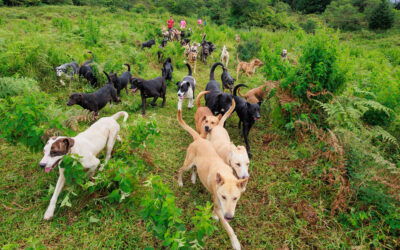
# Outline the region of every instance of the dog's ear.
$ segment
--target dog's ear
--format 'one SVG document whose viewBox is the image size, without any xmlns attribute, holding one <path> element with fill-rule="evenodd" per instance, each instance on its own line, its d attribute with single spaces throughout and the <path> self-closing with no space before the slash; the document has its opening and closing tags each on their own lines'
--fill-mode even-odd
<svg viewBox="0 0 400 250">
<path fill-rule="evenodd" d="M 220 114 L 217 116 L 220 121 L 222 117 L 222 114 Z"/>
<path fill-rule="evenodd" d="M 67 153 L 74 145 L 74 139 L 70 138 L 65 138 L 63 141 L 63 142 L 66 146 Z"/>
<path fill-rule="evenodd" d="M 203 121 L 208 117 L 204 116 L 203 116 L 201 120 L 202 121 Z"/>
<path fill-rule="evenodd" d="M 224 184 L 224 178 L 219 174 L 221 173 L 217 173 L 216 176 L 216 183 L 221 186 Z"/>
<path fill-rule="evenodd" d="M 180 82 L 179 80 L 176 84 L 178 87 L 180 83 Z"/>
<path fill-rule="evenodd" d="M 245 189 L 248 181 L 248 178 L 243 179 L 239 180 L 237 182 L 237 186 L 240 190 L 241 188 L 242 193 Z"/>
<path fill-rule="evenodd" d="M 104 71 L 103 72 L 106 76 L 109 81 L 110 81 L 110 78 L 108 74 Z"/>
</svg>

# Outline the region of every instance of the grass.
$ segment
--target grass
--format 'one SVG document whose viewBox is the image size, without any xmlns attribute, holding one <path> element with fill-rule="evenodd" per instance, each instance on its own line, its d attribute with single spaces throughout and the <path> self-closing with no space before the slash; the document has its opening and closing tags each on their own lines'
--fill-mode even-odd
<svg viewBox="0 0 400 250">
<path fill-rule="evenodd" d="M 64 110 L 79 110 L 80 106 L 69 108 L 65 104 L 71 92 L 80 91 L 90 92 L 94 89 L 77 81 L 66 87 L 57 83 L 54 67 L 70 60 L 68 54 L 80 63 L 87 59 L 86 51 L 91 50 L 96 57 L 97 66 L 108 71 L 124 69 L 123 63 L 131 63 L 133 75 L 148 79 L 161 75 L 161 65 L 157 63 L 156 49 L 143 51 L 135 47 L 135 41 L 144 41 L 154 36 L 163 25 L 169 14 L 154 14 L 119 11 L 111 14 L 107 8 L 97 8 L 62 6 L 24 8 L 0 8 L 0 16 L 4 17 L 0 27 L 0 41 L 5 41 L 0 47 L 0 62 L 7 63 L 0 66 L 0 74 L 31 77 L 38 81 L 41 89 L 57 99 L 56 103 Z M 347 248 L 353 246 L 369 246 L 370 232 L 362 230 L 354 231 L 345 230 L 329 212 L 330 189 L 324 181 L 307 172 L 307 159 L 319 148 L 310 137 L 300 143 L 284 132 L 270 127 L 264 115 L 249 133 L 253 157 L 250 168 L 251 177 L 246 190 L 238 204 L 235 218 L 231 223 L 244 249 L 279 248 Z M 49 185 L 55 185 L 58 175 L 58 170 L 46 175 L 38 165 L 43 153 L 32 153 L 23 144 L 12 144 L 0 139 L 0 215 L 0 245 L 15 248 L 35 247 L 62 248 L 140 248 L 161 246 L 150 233 L 146 232 L 144 222 L 140 216 L 140 209 L 135 202 L 115 205 L 89 195 L 73 198 L 71 208 L 57 206 L 53 220 L 47 222 L 42 219 L 49 201 Z M 155 117 L 161 134 L 155 139 L 155 146 L 147 149 L 154 163 L 142 176 L 142 182 L 151 174 L 158 174 L 175 194 L 178 207 L 183 208 L 183 217 L 187 226 L 197 205 L 204 205 L 212 198 L 199 182 L 192 186 L 189 174 L 184 175 L 184 188 L 177 188 L 177 171 L 183 163 L 186 148 L 192 139 L 178 124 L 176 118 L 177 101 L 175 83 L 187 74 L 180 46 L 169 43 L 166 50 L 173 60 L 175 68 L 173 79 L 167 87 L 167 100 L 165 108 L 160 108 L 160 99 L 157 107 L 147 106 L 146 117 Z M 195 77 L 198 84 L 197 90 L 203 90 L 208 80 L 211 62 L 218 61 L 222 45 L 226 45 L 230 54 L 229 72 L 235 77 L 235 33 L 240 32 L 243 41 L 256 36 L 261 39 L 263 48 L 280 48 L 285 45 L 290 48 L 289 53 L 299 56 L 306 34 L 299 31 L 283 31 L 271 32 L 258 29 L 238 31 L 225 26 L 215 26 L 211 24 L 206 27 L 207 38 L 219 46 L 213 58 L 209 58 L 208 65 L 198 62 Z M 100 116 L 109 116 L 121 110 L 129 110 L 140 103 L 139 94 L 127 96 L 122 90 L 122 104 L 106 107 L 100 112 Z M 213 235 L 205 240 L 208 249 L 230 248 L 229 237 L 217 222 L 218 228 Z M 227 122 L 226 127 L 235 145 L 244 145 L 243 139 L 237 127 L 238 119 L 234 114 Z M 239 82 L 255 87 L 265 80 L 259 68 L 253 78 L 248 78 L 241 74 Z M 194 128 L 194 110 L 188 110 L 184 102 L 183 119 Z M 358 47 L 361 55 L 373 53 L 361 51 L 368 45 L 359 45 L 350 38 L 346 41 L 356 52 Z M 131 113 L 127 123 L 132 124 L 140 115 L 139 110 Z M 400 242 L 394 238 L 388 240 L 391 247 L 399 246 Z M 200 31 L 196 29 L 192 40 L 200 41 Z M 196 20 L 187 19 L 188 25 L 194 27 Z M 307 214 L 314 214 L 317 218 L 314 223 Z M 90 124 L 80 124 L 81 132 Z M 121 138 L 128 132 L 121 129 Z M 365 67 L 348 63 L 354 68 Z M 216 72 L 217 80 L 221 72 L 219 68 Z M 297 166 L 295 162 L 302 162 L 301 168 Z M 326 166 L 314 168 L 320 171 Z M 91 222 L 93 217 L 100 221 Z"/>
</svg>

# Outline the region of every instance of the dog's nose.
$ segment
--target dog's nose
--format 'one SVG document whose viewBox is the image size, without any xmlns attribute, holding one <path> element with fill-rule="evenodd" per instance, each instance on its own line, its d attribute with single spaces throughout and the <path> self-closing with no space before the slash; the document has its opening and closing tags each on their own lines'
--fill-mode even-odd
<svg viewBox="0 0 400 250">
<path fill-rule="evenodd" d="M 245 179 L 250 177 L 248 176 L 250 175 L 246 174 L 244 175 L 239 179 Z"/>
<path fill-rule="evenodd" d="M 205 131 L 207 132 L 211 131 L 210 130 L 209 126 L 205 126 Z"/>
<path fill-rule="evenodd" d="M 232 220 L 234 217 L 232 214 L 228 213 L 227 212 L 224 216 L 225 219 L 228 220 Z"/>
<path fill-rule="evenodd" d="M 39 163 L 39 165 L 42 169 L 43 168 L 47 165 L 44 163 Z"/>
</svg>

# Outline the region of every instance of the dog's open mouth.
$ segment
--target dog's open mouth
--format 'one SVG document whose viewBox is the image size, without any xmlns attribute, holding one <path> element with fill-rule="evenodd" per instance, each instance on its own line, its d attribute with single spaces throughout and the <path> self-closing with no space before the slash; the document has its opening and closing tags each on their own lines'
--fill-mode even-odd
<svg viewBox="0 0 400 250">
<path fill-rule="evenodd" d="M 45 169 L 45 173 L 48 173 L 60 162 L 62 158 L 58 160 L 50 167 L 46 167 Z"/>
<path fill-rule="evenodd" d="M 133 88 L 131 92 L 132 94 L 136 92 L 138 89 L 139 88 Z"/>
<path fill-rule="evenodd" d="M 260 118 L 255 117 L 254 120 L 256 121 L 260 119 Z"/>
<path fill-rule="evenodd" d="M 178 96 L 178 97 L 181 101 L 183 98 L 183 96 Z"/>
<path fill-rule="evenodd" d="M 224 219 L 228 222 L 232 221 L 231 220 L 231 218 L 224 217 Z"/>
</svg>

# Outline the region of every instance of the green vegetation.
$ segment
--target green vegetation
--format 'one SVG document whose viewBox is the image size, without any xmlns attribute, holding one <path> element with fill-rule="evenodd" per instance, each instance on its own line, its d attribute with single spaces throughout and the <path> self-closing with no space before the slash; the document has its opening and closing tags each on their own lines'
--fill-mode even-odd
<svg viewBox="0 0 400 250">
<path fill-rule="evenodd" d="M 198 10 L 195 14 L 208 18 L 206 27 L 197 27 L 195 18 L 184 17 L 194 32 L 191 40 L 199 42 L 204 31 L 217 48 L 208 65 L 198 62 L 195 76 L 197 83 L 196 92 L 204 89 L 208 81 L 211 62 L 218 60 L 223 44 L 230 53 L 229 71 L 235 78 L 236 54 L 246 61 L 257 56 L 264 64 L 251 79 L 242 74 L 239 82 L 255 88 L 268 80 L 277 81 L 267 100 L 261 105 L 262 116 L 249 134 L 253 157 L 249 171 L 251 178 L 239 202 L 232 225 L 242 246 L 247 249 L 290 248 L 400 248 L 400 186 L 400 63 L 398 11 L 394 10 L 394 27 L 386 31 L 371 31 L 367 29 L 369 19 L 381 1 L 327 1 L 322 5 L 308 3 L 311 10 L 289 5 L 280 1 L 235 1 L 236 12 L 232 12 L 232 1 L 216 1 L 194 2 L 195 8 L 188 8 L 185 1 L 161 1 L 159 5 L 126 1 L 96 1 L 100 6 L 48 6 L 0 8 L 0 173 L 0 245 L 6 248 L 147 248 L 200 248 L 217 249 L 230 247 L 229 238 L 221 225 L 210 218 L 212 196 L 198 183 L 192 186 L 186 174 L 184 188 L 178 188 L 176 175 L 183 162 L 186 148 L 192 139 L 176 122 L 177 101 L 175 83 L 187 74 L 183 55 L 184 49 L 176 42 L 167 44 L 164 53 L 172 58 L 175 70 L 172 81 L 168 83 L 166 108 L 147 106 L 145 118 L 140 115 L 140 96 L 122 92 L 122 103 L 104 108 L 99 116 L 109 116 L 121 110 L 128 111 L 130 116 L 126 124 L 121 124 L 121 142 L 116 142 L 110 162 L 90 180 L 74 156 L 65 158 L 62 165 L 66 170 L 67 184 L 59 199 L 53 220 L 46 223 L 42 219 L 58 176 L 56 169 L 46 175 L 38 166 L 43 145 L 51 135 L 73 136 L 89 127 L 92 121 L 89 115 L 77 106 L 65 106 L 71 92 L 93 92 L 95 88 L 77 79 L 63 86 L 58 82 L 54 68 L 73 59 L 80 63 L 93 58 L 96 74 L 102 86 L 106 81 L 102 71 L 125 70 L 124 62 L 132 65 L 132 75 L 148 79 L 161 75 L 161 64 L 157 63 L 157 46 L 145 51 L 135 45 L 154 37 L 159 45 L 161 30 L 170 14 Z M 238 119 L 234 114 L 225 125 L 235 145 L 243 145 L 243 139 L 237 127 Z M 188 110 L 185 106 L 182 117 L 193 127 L 195 110 Z M 44 1 L 2 1 L 7 5 L 38 5 Z M 76 5 L 90 5 L 96 2 L 89 0 L 72 1 Z M 288 49 L 288 60 L 281 61 L 281 49 Z M 300 15 L 296 10 L 303 12 L 322 12 L 322 15 Z M 340 32 L 321 25 L 326 20 L 328 26 L 345 30 Z M 241 42 L 237 45 L 234 34 L 240 34 Z M 350 22 L 338 22 L 342 16 Z M 252 8 L 259 8 L 252 18 Z M 222 70 L 216 69 L 216 80 Z M 70 1 L 56 1 L 64 5 Z"/>
</svg>

